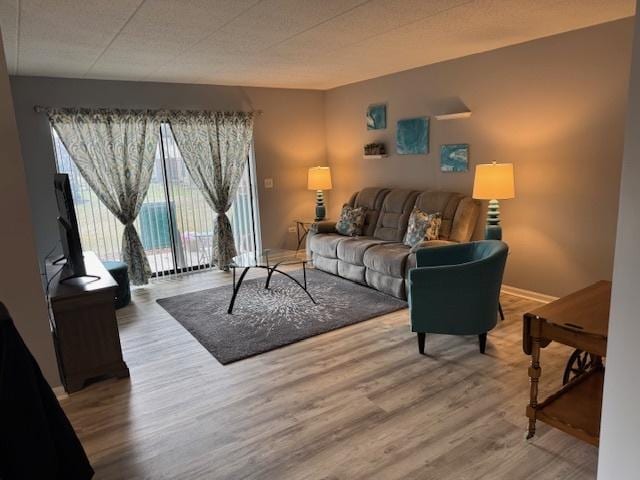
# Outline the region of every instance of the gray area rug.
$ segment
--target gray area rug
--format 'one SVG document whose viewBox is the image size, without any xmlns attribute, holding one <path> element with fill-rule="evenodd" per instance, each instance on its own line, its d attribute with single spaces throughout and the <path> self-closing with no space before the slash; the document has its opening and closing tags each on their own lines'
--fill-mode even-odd
<svg viewBox="0 0 640 480">
<path fill-rule="evenodd" d="M 313 336 L 389 313 L 406 307 L 408 303 L 377 291 L 320 271 L 307 269 L 308 288 L 318 305 L 313 304 L 305 293 L 289 279 L 277 273 L 273 275 L 269 289 L 264 288 L 265 278 L 247 280 L 241 285 L 232 315 L 226 313 L 232 294 L 231 277 L 228 286 L 220 287 L 156 300 L 159 304 L 180 323 L 223 365 L 275 349 Z M 302 281 L 302 270 L 288 273 Z"/>
</svg>

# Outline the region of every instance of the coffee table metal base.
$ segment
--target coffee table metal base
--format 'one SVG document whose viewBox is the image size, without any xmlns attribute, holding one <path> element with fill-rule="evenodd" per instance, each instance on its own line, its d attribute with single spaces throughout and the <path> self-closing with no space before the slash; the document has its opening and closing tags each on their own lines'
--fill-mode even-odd
<svg viewBox="0 0 640 480">
<path fill-rule="evenodd" d="M 274 272 L 277 272 L 287 277 L 298 285 L 307 295 L 314 304 L 318 304 L 309 292 L 307 288 L 306 267 L 305 262 L 303 262 L 303 283 L 301 283 L 295 278 L 284 271 L 283 271 L 278 268 L 280 264 L 276 264 L 273 266 L 269 266 L 259 265 L 243 267 L 231 267 L 233 271 L 233 294 L 228 309 L 227 313 L 232 314 L 238 292 L 249 269 L 254 268 L 259 268 L 266 269 L 268 272 L 265 284 L 265 289 L 269 289 L 270 282 Z M 243 270 L 236 283 L 236 268 L 242 268 Z"/>
</svg>

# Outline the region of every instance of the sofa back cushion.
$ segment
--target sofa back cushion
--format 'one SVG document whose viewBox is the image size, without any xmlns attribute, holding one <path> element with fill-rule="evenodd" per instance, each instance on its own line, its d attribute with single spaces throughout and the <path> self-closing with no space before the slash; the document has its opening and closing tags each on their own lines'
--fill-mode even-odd
<svg viewBox="0 0 640 480">
<path fill-rule="evenodd" d="M 419 192 L 406 189 L 393 189 L 385 196 L 373 235 L 377 239 L 395 242 L 402 242 L 407 228 L 408 219 L 414 206 L 416 198 Z"/>
<path fill-rule="evenodd" d="M 354 193 L 347 204 L 348 205 L 356 208 L 361 207 L 365 207 L 365 220 L 362 229 L 361 235 L 366 236 L 372 236 L 376 227 L 381 208 L 384 200 L 390 189 L 375 187 L 368 187 L 358 192 Z"/>
<path fill-rule="evenodd" d="M 480 204 L 475 200 L 460 193 L 437 191 L 426 191 L 418 194 L 415 204 L 416 207 L 428 213 L 433 213 L 440 212 L 442 220 L 439 232 L 439 239 L 460 242 L 466 242 L 470 240 L 475 229 L 480 212 Z"/>
</svg>

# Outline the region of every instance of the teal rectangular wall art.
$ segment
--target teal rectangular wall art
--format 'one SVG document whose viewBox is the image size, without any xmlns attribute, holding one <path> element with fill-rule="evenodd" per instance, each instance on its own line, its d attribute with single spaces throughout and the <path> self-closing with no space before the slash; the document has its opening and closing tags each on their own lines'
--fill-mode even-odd
<svg viewBox="0 0 640 480">
<path fill-rule="evenodd" d="M 370 105 L 367 110 L 366 118 L 367 122 L 367 130 L 373 130 L 386 129 L 386 104 L 377 104 L 375 105 Z"/>
<path fill-rule="evenodd" d="M 416 118 L 400 120 L 397 122 L 396 143 L 396 149 L 397 153 L 402 155 L 421 154 L 427 154 L 429 151 L 429 119 L 425 116 Z"/>
<path fill-rule="evenodd" d="M 441 146 L 441 154 L 440 163 L 442 172 L 464 172 L 468 171 L 469 151 L 469 144 L 449 144 Z"/>
</svg>

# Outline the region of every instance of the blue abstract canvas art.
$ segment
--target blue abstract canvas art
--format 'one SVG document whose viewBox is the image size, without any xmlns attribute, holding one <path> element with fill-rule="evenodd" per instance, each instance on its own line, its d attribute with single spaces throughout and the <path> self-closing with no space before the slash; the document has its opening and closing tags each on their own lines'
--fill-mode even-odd
<svg viewBox="0 0 640 480">
<path fill-rule="evenodd" d="M 440 163 L 442 172 L 464 172 L 468 171 L 469 151 L 469 144 L 449 144 L 441 146 L 441 154 Z"/>
<path fill-rule="evenodd" d="M 406 155 L 415 154 L 427 154 L 429 151 L 429 119 L 425 116 L 416 118 L 400 120 L 397 122 L 396 143 L 396 150 L 398 154 Z"/>
<path fill-rule="evenodd" d="M 386 129 L 386 104 L 377 104 L 375 105 L 370 105 L 367 110 L 366 118 L 367 122 L 367 130 L 373 130 Z"/>
</svg>

